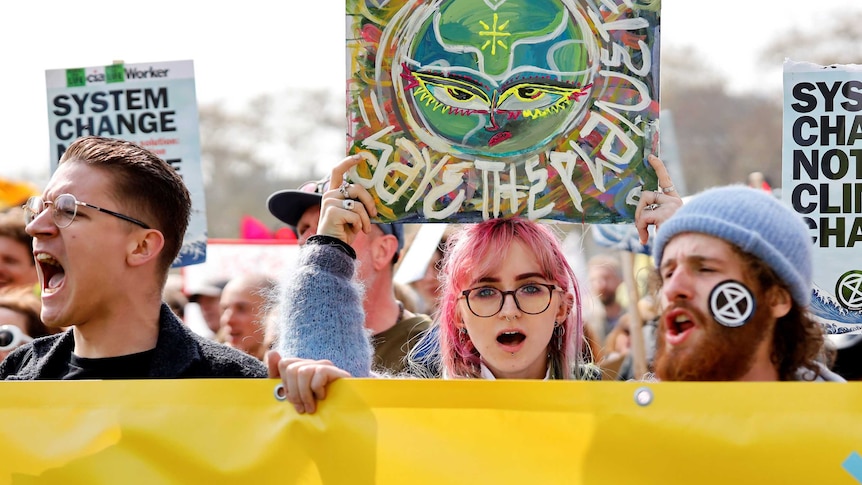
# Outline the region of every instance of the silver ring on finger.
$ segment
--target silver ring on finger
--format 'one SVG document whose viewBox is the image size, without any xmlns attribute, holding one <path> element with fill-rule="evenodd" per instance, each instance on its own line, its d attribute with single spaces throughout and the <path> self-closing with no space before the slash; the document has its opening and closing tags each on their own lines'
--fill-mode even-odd
<svg viewBox="0 0 862 485">
<path fill-rule="evenodd" d="M 352 211 L 354 209 L 355 205 L 355 200 L 351 199 L 344 199 L 342 202 L 342 208 L 346 210 Z"/>
<path fill-rule="evenodd" d="M 672 184 L 666 188 L 664 187 L 659 186 L 659 191 L 663 193 L 668 193 L 672 192 L 676 190 L 674 185 Z"/>
<path fill-rule="evenodd" d="M 660 204 L 653 203 L 653 204 L 646 205 L 644 209 L 650 211 L 654 210 L 660 207 Z"/>
<path fill-rule="evenodd" d="M 345 181 L 339 186 L 339 191 L 345 199 L 350 199 L 350 196 L 348 190 L 350 186 L 350 184 L 346 181 Z"/>
</svg>

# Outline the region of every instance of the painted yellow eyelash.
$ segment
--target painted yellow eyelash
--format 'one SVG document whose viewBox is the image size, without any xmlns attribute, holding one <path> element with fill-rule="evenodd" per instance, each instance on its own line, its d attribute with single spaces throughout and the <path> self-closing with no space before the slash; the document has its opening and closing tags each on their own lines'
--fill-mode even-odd
<svg viewBox="0 0 862 485">
<path fill-rule="evenodd" d="M 569 88 L 530 83 L 525 83 L 508 88 L 501 98 L 501 102 L 506 99 L 512 96 L 516 96 L 520 99 L 525 99 L 518 94 L 518 90 L 528 87 L 540 90 L 542 95 L 547 94 L 556 94 L 562 96 L 555 103 L 547 107 L 530 110 L 524 110 L 520 112 L 523 117 L 535 119 L 558 113 L 567 109 L 573 104 L 573 97 L 577 98 L 574 94 L 581 93 L 585 90 L 581 88 Z"/>
<path fill-rule="evenodd" d="M 568 99 L 573 94 L 582 90 L 579 88 L 569 88 L 531 83 L 524 83 L 513 86 L 506 90 L 501 97 L 501 100 L 505 99 L 513 95 L 518 97 L 520 99 L 529 100 L 517 94 L 520 89 L 527 88 L 532 88 L 541 92 L 542 95 L 547 94 L 558 94 Z"/>
<path fill-rule="evenodd" d="M 490 101 L 484 93 L 478 92 L 470 85 L 459 80 L 425 73 L 412 73 L 419 86 L 413 90 L 414 97 L 419 101 L 430 107 L 435 111 L 439 108 L 441 113 L 458 114 L 468 114 L 476 110 L 460 110 L 442 102 L 429 90 L 428 85 L 436 86 L 445 89 L 455 88 L 478 98 L 482 100 L 485 104 L 490 105 Z"/>
<path fill-rule="evenodd" d="M 521 112 L 522 116 L 526 118 L 531 118 L 535 119 L 540 118 L 566 110 L 571 106 L 572 100 L 567 97 L 561 97 L 557 102 L 545 108 L 530 110 L 525 110 Z"/>
</svg>

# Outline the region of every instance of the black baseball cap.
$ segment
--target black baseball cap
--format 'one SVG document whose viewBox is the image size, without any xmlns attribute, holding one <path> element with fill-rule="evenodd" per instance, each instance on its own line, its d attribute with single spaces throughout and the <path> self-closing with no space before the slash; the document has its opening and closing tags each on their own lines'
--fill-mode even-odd
<svg viewBox="0 0 862 485">
<path fill-rule="evenodd" d="M 271 214 L 283 222 L 294 228 L 296 227 L 300 219 L 307 209 L 314 206 L 320 206 L 323 193 L 329 190 L 329 177 L 325 179 L 303 183 L 299 188 L 291 190 L 281 190 L 270 195 L 267 201 L 268 208 Z"/>
<path fill-rule="evenodd" d="M 316 181 L 312 181 L 301 184 L 299 188 L 290 190 L 281 190 L 270 195 L 267 201 L 268 208 L 272 215 L 295 229 L 300 219 L 307 209 L 321 204 L 323 194 L 330 189 L 329 177 Z M 401 251 L 404 245 L 404 236 L 402 223 L 375 223 L 385 234 L 394 235 L 398 242 L 398 251 L 396 255 Z"/>
</svg>

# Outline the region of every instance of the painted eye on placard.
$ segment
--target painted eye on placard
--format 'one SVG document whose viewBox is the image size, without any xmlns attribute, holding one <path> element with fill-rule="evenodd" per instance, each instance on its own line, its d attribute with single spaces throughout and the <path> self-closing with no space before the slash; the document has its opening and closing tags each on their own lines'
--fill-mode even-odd
<svg viewBox="0 0 862 485">
<path fill-rule="evenodd" d="M 446 89 L 447 94 L 453 98 L 459 101 L 468 101 L 476 97 L 475 95 L 468 92 L 462 89 L 455 87 L 450 87 Z"/>
<path fill-rule="evenodd" d="M 487 110 L 488 106 L 479 96 L 466 90 L 457 87 L 449 86 L 444 86 L 429 84 L 428 91 L 440 102 L 446 105 L 463 109 L 480 110 Z"/>
<path fill-rule="evenodd" d="M 440 75 L 427 73 L 413 73 L 414 77 L 422 88 L 438 102 L 444 105 L 461 110 L 466 110 L 482 112 L 489 112 L 491 103 L 488 95 L 479 88 L 463 80 L 448 78 Z"/>
<path fill-rule="evenodd" d="M 506 88 L 501 95 L 497 104 L 497 109 L 505 111 L 523 111 L 547 108 L 561 102 L 566 102 L 576 94 L 581 91 L 579 88 L 548 85 L 544 85 L 539 83 L 521 83 Z"/>
</svg>

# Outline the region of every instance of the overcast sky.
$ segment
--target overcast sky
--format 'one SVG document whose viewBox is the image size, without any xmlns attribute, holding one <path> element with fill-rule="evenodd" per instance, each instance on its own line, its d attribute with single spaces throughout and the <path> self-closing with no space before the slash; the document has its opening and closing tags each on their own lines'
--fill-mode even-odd
<svg viewBox="0 0 862 485">
<path fill-rule="evenodd" d="M 340 1 L 293 2 L 260 0 L 248 0 L 235 4 L 224 4 L 178 1 L 118 2 L 114 0 L 83 0 L 76 2 L 50 0 L 39 2 L 14 2 L 4 7 L 0 20 L 0 56 L 3 68 L 0 85 L 0 142 L 2 149 L 0 176 L 15 178 L 26 176 L 42 181 L 48 174 L 48 131 L 44 70 L 103 65 L 119 60 L 131 63 L 189 59 L 194 60 L 198 103 L 219 101 L 238 103 L 262 93 L 278 93 L 290 88 L 325 87 L 341 92 L 344 85 L 344 4 Z M 824 12 L 842 8 L 862 9 L 861 0 L 779 0 L 724 0 L 717 2 L 686 0 L 664 0 L 662 7 L 662 48 L 691 46 L 707 58 L 714 69 L 728 78 L 732 91 L 781 89 L 781 66 L 759 66 L 756 59 L 760 50 L 773 36 L 796 25 L 815 25 L 819 15 L 811 9 L 815 4 Z"/>
</svg>

